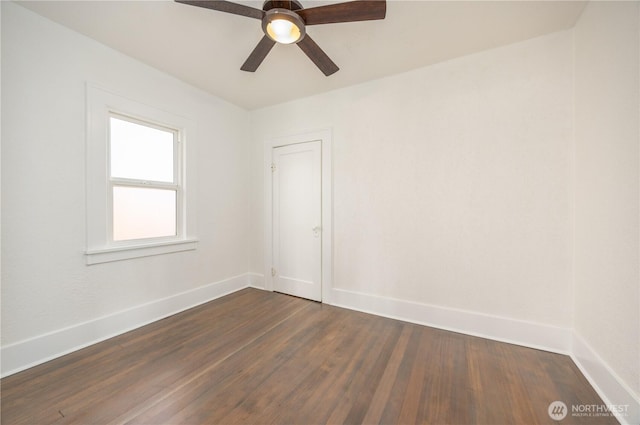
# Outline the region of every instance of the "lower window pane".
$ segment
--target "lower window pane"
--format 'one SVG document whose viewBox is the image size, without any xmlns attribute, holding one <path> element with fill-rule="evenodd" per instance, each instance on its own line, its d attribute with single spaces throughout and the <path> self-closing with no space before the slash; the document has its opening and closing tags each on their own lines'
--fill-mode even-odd
<svg viewBox="0 0 640 425">
<path fill-rule="evenodd" d="M 171 236 L 176 235 L 176 191 L 163 189 L 130 187 L 124 186 L 113 186 L 113 237 L 114 241 L 150 238 Z"/>
</svg>

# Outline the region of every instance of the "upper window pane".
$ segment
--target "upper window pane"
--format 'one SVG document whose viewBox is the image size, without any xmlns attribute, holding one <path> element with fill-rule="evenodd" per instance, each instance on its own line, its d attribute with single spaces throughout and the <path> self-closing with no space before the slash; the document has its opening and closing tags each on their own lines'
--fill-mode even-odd
<svg viewBox="0 0 640 425">
<path fill-rule="evenodd" d="M 110 116 L 110 165 L 111 177 L 150 181 L 174 183 L 174 132 L 139 124 Z"/>
</svg>

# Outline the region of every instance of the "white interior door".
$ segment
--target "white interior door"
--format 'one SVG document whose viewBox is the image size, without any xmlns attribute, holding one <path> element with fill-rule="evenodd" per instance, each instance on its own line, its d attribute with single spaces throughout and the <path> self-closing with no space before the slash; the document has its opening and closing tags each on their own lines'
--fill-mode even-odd
<svg viewBox="0 0 640 425">
<path fill-rule="evenodd" d="M 273 254 L 273 286 L 276 291 L 321 302 L 322 294 L 322 214 L 322 141 L 312 141 L 273 148 L 272 155 L 272 188 L 273 200 L 272 204 Z"/>
</svg>

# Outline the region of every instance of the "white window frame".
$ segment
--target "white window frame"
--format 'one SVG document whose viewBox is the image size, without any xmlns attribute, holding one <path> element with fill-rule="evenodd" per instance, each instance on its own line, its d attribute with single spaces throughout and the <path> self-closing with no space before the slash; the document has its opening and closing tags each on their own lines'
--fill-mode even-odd
<svg viewBox="0 0 640 425">
<path fill-rule="evenodd" d="M 169 127 L 158 123 L 154 123 L 129 116 L 114 111 L 110 111 L 109 118 L 114 118 L 135 124 L 168 132 L 173 134 L 173 182 L 159 182 L 128 178 L 114 177 L 109 174 L 108 201 L 108 210 L 110 214 L 108 221 L 108 230 L 110 238 L 109 242 L 116 246 L 125 246 L 129 245 L 133 242 L 138 243 L 148 243 L 170 241 L 182 237 L 183 229 L 181 217 L 183 200 L 182 195 L 182 180 L 181 176 L 182 162 L 181 135 L 179 129 Z M 163 189 L 174 190 L 176 193 L 176 235 L 161 237 L 154 237 L 145 239 L 125 240 L 116 241 L 113 237 L 114 233 L 113 224 L 114 220 L 113 213 L 113 194 L 115 186 L 120 187 L 129 187 L 145 189 Z M 108 170 L 111 170 L 111 150 L 110 136 L 109 141 Z"/>
<path fill-rule="evenodd" d="M 88 83 L 87 90 L 86 196 L 87 246 L 85 253 L 86 265 L 109 262 L 196 249 L 198 240 L 195 236 L 194 186 L 195 180 L 195 152 L 188 140 L 195 132 L 195 126 L 192 121 L 176 114 L 123 97 Z M 130 179 L 110 178 L 110 120 L 112 116 L 145 125 L 175 132 L 177 139 L 174 145 L 174 169 L 176 173 L 173 184 L 163 185 L 176 189 L 176 236 L 118 241 L 113 241 L 113 184 L 137 187 L 148 187 L 163 186 Z"/>
</svg>

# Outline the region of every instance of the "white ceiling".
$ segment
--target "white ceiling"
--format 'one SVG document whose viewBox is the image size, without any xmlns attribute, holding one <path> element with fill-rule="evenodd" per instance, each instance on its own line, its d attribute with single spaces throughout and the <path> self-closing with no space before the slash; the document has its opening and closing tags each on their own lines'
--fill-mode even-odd
<svg viewBox="0 0 640 425">
<path fill-rule="evenodd" d="M 311 26 L 307 31 L 341 69 L 335 74 L 326 78 L 296 45 L 276 45 L 255 73 L 240 71 L 240 67 L 263 35 L 259 20 L 166 1 L 110 1 L 27 1 L 19 4 L 42 15 L 206 91 L 247 109 L 253 109 L 319 93 L 414 69 L 468 54 L 572 27 L 587 3 L 582 1 L 388 1 L 386 20 Z M 301 1 L 306 8 L 335 2 Z M 262 0 L 246 0 L 239 3 L 261 8 Z"/>
</svg>

